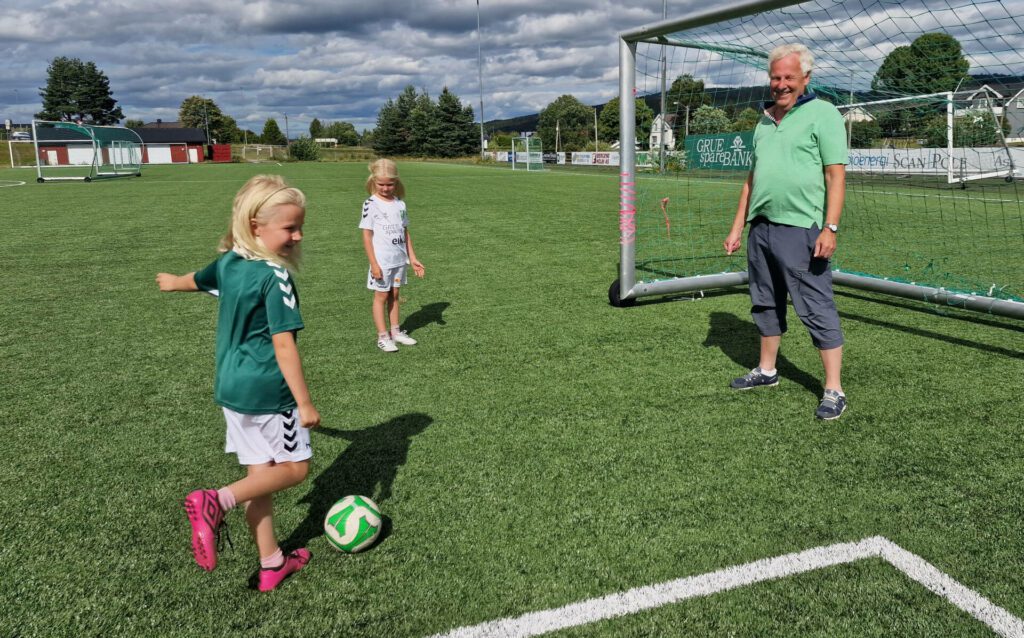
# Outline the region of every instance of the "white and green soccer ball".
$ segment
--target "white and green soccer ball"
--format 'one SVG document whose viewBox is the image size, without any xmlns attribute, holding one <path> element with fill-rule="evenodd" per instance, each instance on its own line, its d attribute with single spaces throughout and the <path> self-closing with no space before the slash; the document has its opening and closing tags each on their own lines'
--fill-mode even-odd
<svg viewBox="0 0 1024 638">
<path fill-rule="evenodd" d="M 335 549 L 348 553 L 360 552 L 373 544 L 382 529 L 382 517 L 379 508 L 375 502 L 366 496 L 349 495 L 336 502 L 327 513 L 324 523 L 325 534 L 328 540 Z"/>
</svg>

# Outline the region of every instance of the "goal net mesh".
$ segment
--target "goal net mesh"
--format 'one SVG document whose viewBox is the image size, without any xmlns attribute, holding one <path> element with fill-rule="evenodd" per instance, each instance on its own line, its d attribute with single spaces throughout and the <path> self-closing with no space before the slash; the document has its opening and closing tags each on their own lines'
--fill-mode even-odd
<svg viewBox="0 0 1024 638">
<path fill-rule="evenodd" d="M 1020 5 L 991 0 L 914 2 L 815 0 L 636 40 L 635 89 L 659 112 L 662 86 L 666 86 L 666 126 L 671 126 L 677 144 L 649 168 L 635 166 L 635 269 L 637 282 L 746 270 L 745 253 L 725 256 L 722 244 L 736 210 L 740 189 L 750 167 L 750 142 L 768 95 L 767 53 L 778 44 L 804 43 L 815 56 L 810 90 L 839 107 L 845 117 L 850 151 L 845 205 L 833 268 L 851 273 L 1015 301 L 1024 301 L 1024 221 L 1017 178 L 1024 177 L 1024 20 Z"/>
</svg>

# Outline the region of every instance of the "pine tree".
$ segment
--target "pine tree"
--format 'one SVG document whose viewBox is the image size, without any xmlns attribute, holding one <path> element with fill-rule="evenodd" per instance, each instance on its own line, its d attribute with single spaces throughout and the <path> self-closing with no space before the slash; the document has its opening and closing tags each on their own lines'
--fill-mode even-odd
<svg viewBox="0 0 1024 638">
<path fill-rule="evenodd" d="M 422 93 L 417 96 L 415 105 L 409 114 L 408 123 L 410 154 L 422 156 L 431 156 L 435 154 L 436 148 L 436 108 L 425 89 Z"/>
<path fill-rule="evenodd" d="M 471 107 L 463 107 L 459 98 L 445 86 L 438 99 L 437 106 L 435 142 L 435 155 L 442 157 L 458 157 L 474 153 L 476 144 L 473 112 Z"/>
<path fill-rule="evenodd" d="M 399 138 L 401 133 L 399 115 L 397 108 L 393 100 L 389 99 L 378 113 L 377 122 L 373 139 L 373 148 L 382 156 L 392 156 L 400 154 L 403 145 Z"/>
<path fill-rule="evenodd" d="M 70 121 L 78 121 L 89 124 L 103 125 L 116 124 L 124 117 L 120 108 L 112 97 L 108 77 L 91 62 L 84 62 L 77 58 L 62 57 L 54 58 L 47 70 L 47 86 L 40 91 L 40 95 L 43 99 L 43 110 L 36 114 L 37 118 L 45 120 Z"/>
<path fill-rule="evenodd" d="M 285 146 L 287 143 L 284 133 L 280 129 L 274 117 L 266 120 L 261 137 L 261 142 L 265 144 Z"/>
</svg>

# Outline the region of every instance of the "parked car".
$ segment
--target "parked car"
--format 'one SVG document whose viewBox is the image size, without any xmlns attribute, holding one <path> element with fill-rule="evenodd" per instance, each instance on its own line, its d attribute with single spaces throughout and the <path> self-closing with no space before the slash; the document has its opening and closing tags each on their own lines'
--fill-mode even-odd
<svg viewBox="0 0 1024 638">
<path fill-rule="evenodd" d="M 23 140 L 30 141 L 32 138 L 31 133 L 23 131 L 16 131 L 11 134 L 11 140 Z"/>
</svg>

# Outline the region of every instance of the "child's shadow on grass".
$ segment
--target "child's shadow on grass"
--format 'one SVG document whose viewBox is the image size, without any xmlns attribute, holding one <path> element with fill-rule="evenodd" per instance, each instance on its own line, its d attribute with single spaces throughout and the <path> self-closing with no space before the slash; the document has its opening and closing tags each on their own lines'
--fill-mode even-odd
<svg viewBox="0 0 1024 638">
<path fill-rule="evenodd" d="M 435 322 L 439 325 L 447 325 L 442 315 L 444 311 L 451 305 L 447 302 L 436 302 L 424 305 L 418 310 L 408 315 L 401 325 L 407 333 L 412 333 L 416 330 Z"/>
<path fill-rule="evenodd" d="M 398 470 L 406 462 L 411 439 L 431 424 L 434 419 L 422 413 L 408 413 L 372 427 L 360 430 L 339 430 L 322 427 L 314 431 L 319 434 L 348 439 L 352 443 L 333 462 L 330 466 L 313 479 L 312 489 L 299 501 L 309 503 L 309 510 L 306 518 L 281 545 L 290 549 L 304 547 L 314 538 L 323 534 L 323 522 L 330 507 L 338 500 L 347 495 L 360 495 L 370 497 L 380 506 L 391 496 L 393 483 Z M 390 533 L 390 519 L 384 515 L 380 541 Z"/>
<path fill-rule="evenodd" d="M 757 364 L 760 353 L 760 340 L 756 327 L 749 322 L 743 321 L 730 313 L 712 312 L 710 319 L 710 324 L 706 340 L 703 344 L 706 347 L 717 347 L 734 362 L 748 370 Z M 780 353 L 777 358 L 776 367 L 780 377 L 799 384 L 816 396 L 820 396 L 824 390 L 820 380 L 801 370 Z"/>
</svg>

